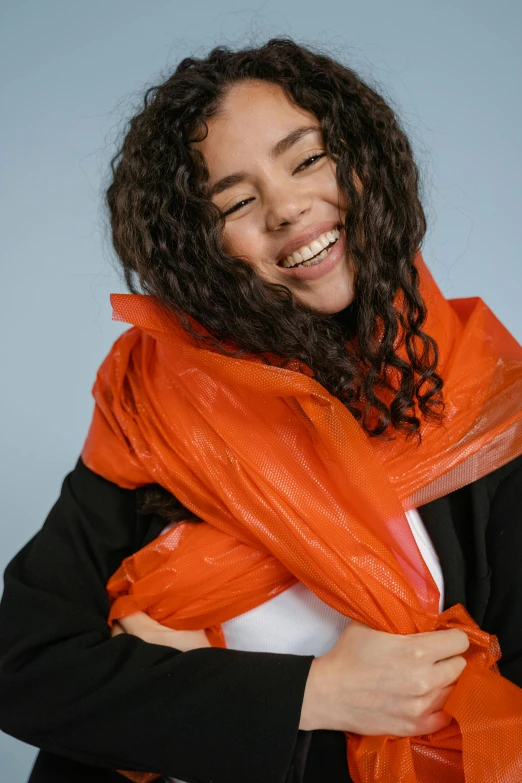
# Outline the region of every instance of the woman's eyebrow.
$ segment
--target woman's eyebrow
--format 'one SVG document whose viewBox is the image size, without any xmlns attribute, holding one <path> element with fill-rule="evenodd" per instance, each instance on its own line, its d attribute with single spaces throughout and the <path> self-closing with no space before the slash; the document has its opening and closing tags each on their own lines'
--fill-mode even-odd
<svg viewBox="0 0 522 783">
<path fill-rule="evenodd" d="M 270 153 L 270 158 L 275 159 L 287 151 L 302 138 L 306 135 L 310 133 L 323 130 L 318 124 L 313 126 L 302 126 L 292 131 L 286 136 L 275 144 Z M 208 194 L 209 198 L 220 193 L 229 188 L 243 181 L 247 175 L 243 172 L 238 172 L 227 176 L 219 180 L 209 189 Z"/>
</svg>

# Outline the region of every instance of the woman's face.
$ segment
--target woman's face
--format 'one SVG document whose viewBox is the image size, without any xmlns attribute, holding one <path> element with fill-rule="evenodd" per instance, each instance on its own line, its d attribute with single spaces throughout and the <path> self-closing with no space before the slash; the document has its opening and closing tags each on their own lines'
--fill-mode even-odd
<svg viewBox="0 0 522 783">
<path fill-rule="evenodd" d="M 209 132 L 205 140 L 192 145 L 203 153 L 209 170 L 209 194 L 226 218 L 224 241 L 228 253 L 242 257 L 254 266 L 264 280 L 285 285 L 292 290 L 300 302 L 323 312 L 335 314 L 353 301 L 353 268 L 346 251 L 344 225 L 347 203 L 337 184 L 335 163 L 327 157 L 319 123 L 313 114 L 292 104 L 278 85 L 256 80 L 250 80 L 233 85 L 225 100 L 220 115 L 208 121 Z"/>
</svg>

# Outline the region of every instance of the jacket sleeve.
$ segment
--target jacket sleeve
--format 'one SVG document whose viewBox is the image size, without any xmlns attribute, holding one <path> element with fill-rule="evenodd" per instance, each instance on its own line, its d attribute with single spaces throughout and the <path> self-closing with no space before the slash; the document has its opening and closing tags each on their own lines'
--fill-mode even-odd
<svg viewBox="0 0 522 783">
<path fill-rule="evenodd" d="M 499 667 L 501 674 L 522 688 L 522 569 L 521 565 L 522 547 L 522 455 L 497 472 L 501 479 L 497 486 L 491 489 L 491 503 L 485 536 L 490 586 L 489 599 L 482 626 L 487 631 L 497 635 L 502 652 Z"/>
<path fill-rule="evenodd" d="M 111 639 L 106 620 L 109 607 L 105 584 L 122 560 L 158 534 L 163 523 L 157 518 L 136 513 L 136 491 L 122 489 L 90 471 L 80 460 L 63 482 L 62 491 L 42 528 L 13 559 L 5 571 L 5 590 L 0 606 L 0 728 L 23 741 L 55 754 L 100 767 L 156 772 L 189 781 L 276 783 L 285 781 L 292 764 L 305 685 L 313 656 L 247 652 L 209 647 L 184 653 L 123 634 Z"/>
</svg>

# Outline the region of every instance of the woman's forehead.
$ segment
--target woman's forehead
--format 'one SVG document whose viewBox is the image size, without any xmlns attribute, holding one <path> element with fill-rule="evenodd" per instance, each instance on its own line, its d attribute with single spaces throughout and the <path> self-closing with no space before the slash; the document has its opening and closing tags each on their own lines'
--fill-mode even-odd
<svg viewBox="0 0 522 783">
<path fill-rule="evenodd" d="M 277 143 L 289 133 L 305 125 L 318 125 L 317 119 L 311 112 L 294 105 L 280 86 L 272 83 L 255 80 L 248 80 L 237 84 L 230 88 L 224 99 L 217 115 L 207 120 L 208 133 L 205 139 L 193 145 L 203 153 L 210 167 L 218 167 L 237 158 L 256 154 L 269 155 Z"/>
</svg>

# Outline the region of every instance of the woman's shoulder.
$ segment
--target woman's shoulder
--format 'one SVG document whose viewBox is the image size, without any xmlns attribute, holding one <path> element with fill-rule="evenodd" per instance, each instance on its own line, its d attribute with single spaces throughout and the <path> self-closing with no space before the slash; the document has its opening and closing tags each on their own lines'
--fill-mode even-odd
<svg viewBox="0 0 522 783">
<path fill-rule="evenodd" d="M 147 501 L 150 496 L 162 491 L 158 484 L 150 484 L 131 489 L 120 486 L 116 483 L 98 474 L 86 465 L 80 455 L 75 466 L 64 480 L 60 496 L 61 500 L 76 511 L 83 510 L 92 520 L 96 520 L 106 525 L 106 529 L 116 531 L 123 527 L 127 538 L 131 533 L 131 545 L 133 549 L 139 549 L 157 537 L 166 524 L 165 520 Z"/>
<path fill-rule="evenodd" d="M 503 465 L 495 469 L 473 483 L 484 486 L 487 490 L 491 498 L 494 495 L 501 483 L 507 480 L 513 480 L 516 474 L 520 476 L 522 482 L 522 453 Z"/>
</svg>

